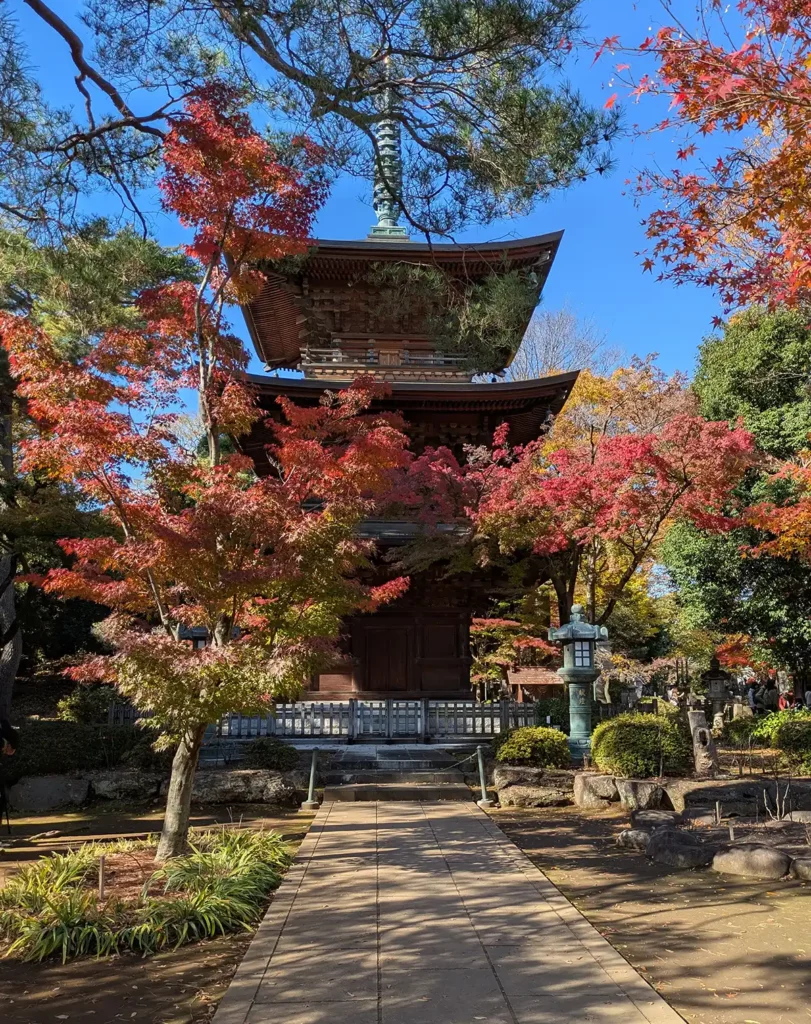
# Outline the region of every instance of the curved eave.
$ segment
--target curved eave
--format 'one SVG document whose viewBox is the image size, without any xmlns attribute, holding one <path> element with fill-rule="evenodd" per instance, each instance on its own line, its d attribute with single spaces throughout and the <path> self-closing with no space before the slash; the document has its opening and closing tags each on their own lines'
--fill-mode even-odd
<svg viewBox="0 0 811 1024">
<path fill-rule="evenodd" d="M 430 445 L 435 434 L 451 430 L 461 443 L 486 444 L 490 442 L 493 430 L 502 422 L 508 422 L 510 442 L 524 444 L 540 436 L 563 407 L 578 376 L 579 370 L 538 379 L 487 384 L 395 382 L 387 385 L 389 393 L 373 402 L 373 411 L 401 413 L 406 423 L 406 431 Z M 249 375 L 248 380 L 256 388 L 261 406 L 273 420 L 282 416 L 276 400 L 283 395 L 302 405 L 315 405 L 327 389 L 325 382 L 306 379 L 265 377 L 260 375 Z M 253 458 L 259 474 L 270 471 L 265 449 L 272 440 L 272 433 L 263 421 L 259 421 L 248 436 L 240 439 L 240 448 Z"/>
<path fill-rule="evenodd" d="M 423 243 L 416 242 L 316 240 L 306 262 L 306 273 L 309 278 L 330 281 L 347 281 L 360 274 L 372 263 L 410 261 L 421 263 L 435 263 L 451 273 L 474 280 L 482 277 L 500 262 L 516 269 L 534 267 L 538 278 L 538 299 L 545 284 L 563 234 L 559 231 L 523 239 L 473 244 Z M 291 368 L 297 366 L 307 334 L 306 318 L 298 301 L 297 288 L 291 278 L 268 267 L 266 284 L 258 297 L 241 309 L 258 356 L 271 368 Z"/>
</svg>

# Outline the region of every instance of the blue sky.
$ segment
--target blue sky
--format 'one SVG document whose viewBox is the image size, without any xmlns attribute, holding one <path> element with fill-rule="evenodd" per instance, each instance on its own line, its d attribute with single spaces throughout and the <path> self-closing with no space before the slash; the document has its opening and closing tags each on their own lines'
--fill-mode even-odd
<svg viewBox="0 0 811 1024">
<path fill-rule="evenodd" d="M 642 271 L 637 253 L 646 243 L 640 222 L 642 213 L 625 193 L 624 181 L 642 166 L 657 160 L 670 167 L 674 142 L 662 134 L 633 140 L 630 135 L 616 144 L 616 169 L 606 177 L 595 177 L 539 205 L 531 215 L 470 230 L 458 236 L 459 240 L 486 240 L 533 235 L 562 229 L 565 234 L 542 300 L 550 310 L 566 304 L 580 315 L 593 318 L 612 346 L 639 357 L 656 351 L 663 369 L 692 371 L 697 347 L 720 308 L 716 297 L 706 290 L 660 282 Z M 600 39 L 617 34 L 630 43 L 638 43 L 663 20 L 659 0 L 585 0 L 582 11 L 590 37 Z M 74 102 L 73 71 L 62 42 L 20 4 L 11 4 L 28 41 L 31 57 L 51 101 Z M 340 178 L 318 220 L 316 235 L 327 238 L 362 238 L 374 220 L 371 205 L 371 185 L 354 179 Z M 602 105 L 614 89 L 608 83 L 615 60 L 606 55 L 594 66 L 590 54 L 584 54 L 569 68 L 569 78 L 593 104 Z M 651 101 L 624 106 L 625 123 L 649 124 L 662 115 Z M 161 241 L 174 245 L 180 237 L 177 227 L 160 215 L 153 222 Z M 674 8 L 689 16 L 694 10 L 692 0 L 675 0 Z M 59 9 L 66 19 L 80 6 L 73 0 L 67 0 Z"/>
</svg>

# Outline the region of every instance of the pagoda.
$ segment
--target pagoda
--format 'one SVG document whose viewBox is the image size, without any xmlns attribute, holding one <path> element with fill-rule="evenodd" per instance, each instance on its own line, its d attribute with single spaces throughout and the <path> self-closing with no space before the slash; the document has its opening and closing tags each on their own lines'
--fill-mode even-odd
<svg viewBox="0 0 811 1024">
<path fill-rule="evenodd" d="M 423 266 L 441 271 L 445 279 L 475 285 L 495 273 L 519 272 L 537 303 L 555 257 L 563 232 L 511 241 L 480 244 L 430 244 L 411 241 L 401 223 L 401 210 L 392 190 L 400 190 L 399 126 L 385 119 L 379 124 L 374 206 L 378 221 L 362 241 L 316 240 L 306 258 L 265 267 L 266 283 L 260 294 L 242 310 L 255 348 L 267 371 L 299 370 L 301 377 L 250 375 L 268 420 L 281 417 L 276 399 L 283 394 L 300 405 L 316 404 L 326 389 L 338 390 L 364 374 L 389 383 L 390 394 L 376 401 L 372 409 L 401 413 L 414 451 L 445 444 L 461 459 L 464 445 L 488 445 L 498 425 L 508 422 L 510 443 L 523 444 L 542 435 L 564 404 L 578 375 L 575 371 L 534 380 L 473 382 L 485 369 L 491 378 L 503 376 L 527 323 L 499 366 L 477 367 L 464 353 L 452 351 L 436 334 L 435 321 L 418 302 L 394 301 L 388 268 Z M 377 698 L 461 698 L 471 696 L 469 634 L 472 615 L 487 606 L 486 583 L 470 579 L 443 580 L 431 573 L 413 575 L 407 595 L 374 613 L 354 615 L 346 624 L 340 662 L 310 681 L 311 696 L 318 699 Z M 272 472 L 265 448 L 273 439 L 262 417 L 240 445 L 262 475 Z M 382 545 L 401 544 L 413 536 L 408 524 L 376 523 L 365 527 Z"/>
</svg>

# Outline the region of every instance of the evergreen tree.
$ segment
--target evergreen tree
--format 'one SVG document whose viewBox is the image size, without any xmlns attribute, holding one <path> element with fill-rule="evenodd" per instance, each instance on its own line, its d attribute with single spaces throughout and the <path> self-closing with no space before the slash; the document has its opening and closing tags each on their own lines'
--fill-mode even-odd
<svg viewBox="0 0 811 1024">
<path fill-rule="evenodd" d="M 811 679 L 811 576 L 798 559 L 773 556 L 743 557 L 743 552 L 764 540 L 759 531 L 749 526 L 721 535 L 706 533 L 688 524 L 678 524 L 667 534 L 660 556 L 676 586 L 684 626 L 711 630 L 718 634 L 742 634 L 751 637 L 754 651 L 767 662 L 790 668 L 804 685 Z M 732 318 L 721 333 L 707 338 L 701 346 L 694 386 L 703 413 L 711 418 L 742 419 L 764 455 L 788 460 L 807 447 L 811 423 L 811 405 L 807 384 L 811 370 L 811 332 L 801 311 L 752 308 Z M 745 505 L 774 497 L 775 488 L 784 489 L 791 485 L 767 479 L 768 459 L 762 470 L 750 471 L 738 491 Z"/>
</svg>

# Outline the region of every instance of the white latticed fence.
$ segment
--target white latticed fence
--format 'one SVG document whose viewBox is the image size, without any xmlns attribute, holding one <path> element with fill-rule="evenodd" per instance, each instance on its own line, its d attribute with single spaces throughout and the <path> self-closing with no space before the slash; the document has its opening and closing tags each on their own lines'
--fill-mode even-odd
<svg viewBox="0 0 811 1024">
<path fill-rule="evenodd" d="M 224 715 L 218 727 L 217 736 L 230 739 L 246 739 L 261 736 L 275 736 L 281 738 L 327 738 L 362 741 L 366 739 L 399 738 L 433 739 L 438 738 L 489 737 L 513 727 L 535 724 L 533 705 L 504 701 L 484 704 L 463 700 L 383 700 L 367 701 L 352 699 L 344 702 L 300 702 L 277 705 L 275 716 Z"/>
</svg>

